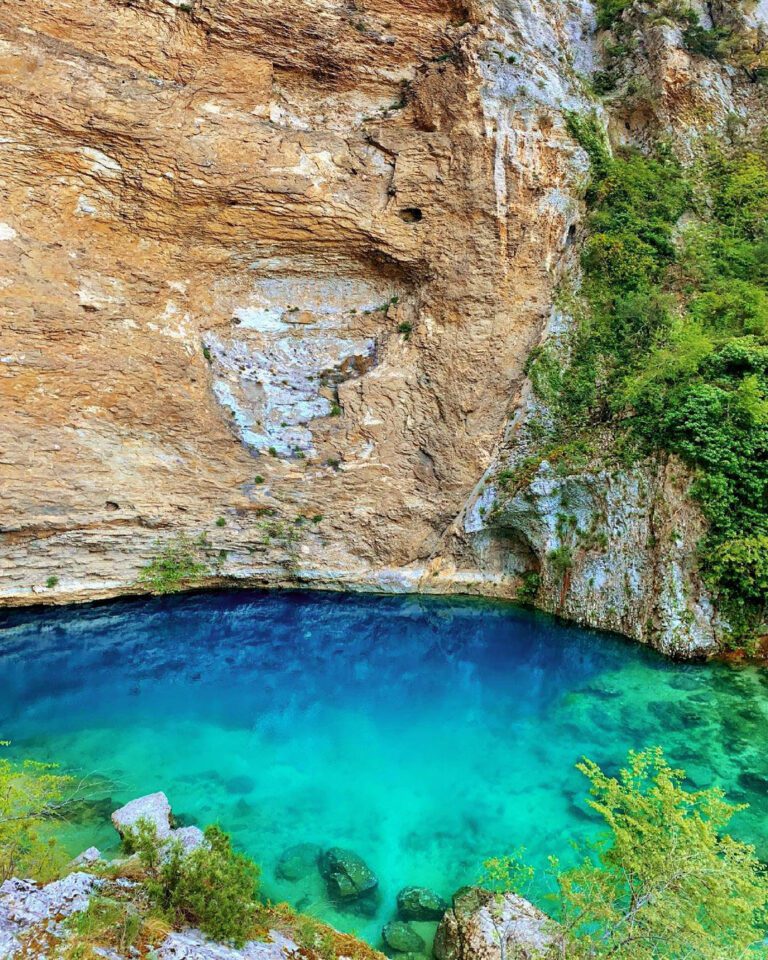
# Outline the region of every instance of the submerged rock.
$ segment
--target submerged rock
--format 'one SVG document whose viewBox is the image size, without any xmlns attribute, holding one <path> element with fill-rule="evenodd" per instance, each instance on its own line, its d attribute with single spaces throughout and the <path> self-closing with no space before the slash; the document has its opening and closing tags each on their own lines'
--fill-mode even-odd
<svg viewBox="0 0 768 960">
<path fill-rule="evenodd" d="M 425 941 L 409 924 L 401 920 L 392 920 L 385 925 L 382 931 L 382 937 L 387 947 L 399 953 L 406 954 L 418 954 L 423 953 L 425 946 Z"/>
<path fill-rule="evenodd" d="M 378 885 L 378 878 L 358 854 L 346 849 L 335 847 L 326 851 L 320 859 L 320 871 L 326 882 L 331 899 L 345 900 L 358 898 L 375 890 Z"/>
<path fill-rule="evenodd" d="M 292 846 L 283 851 L 278 861 L 275 872 L 278 878 L 294 882 L 304 878 L 317 869 L 322 851 L 321 846 L 310 843 L 300 843 Z"/>
<path fill-rule="evenodd" d="M 158 838 L 163 839 L 167 838 L 171 832 L 171 808 L 166 795 L 162 792 L 157 792 L 133 800 L 112 813 L 111 818 L 113 825 L 123 839 L 132 831 L 140 820 L 145 820 L 155 826 Z"/>
<path fill-rule="evenodd" d="M 557 926 L 549 917 L 524 898 L 512 893 L 498 894 L 476 887 L 463 887 L 454 895 L 452 908 L 447 911 L 438 928 L 434 943 L 434 960 L 501 960 L 516 956 L 535 957 L 542 955 L 557 944 Z"/>
<path fill-rule="evenodd" d="M 399 914 L 403 919 L 422 920 L 440 920 L 445 912 L 449 908 L 449 904 L 433 891 L 425 887 L 409 886 L 402 889 L 397 896 L 397 903 Z"/>
</svg>

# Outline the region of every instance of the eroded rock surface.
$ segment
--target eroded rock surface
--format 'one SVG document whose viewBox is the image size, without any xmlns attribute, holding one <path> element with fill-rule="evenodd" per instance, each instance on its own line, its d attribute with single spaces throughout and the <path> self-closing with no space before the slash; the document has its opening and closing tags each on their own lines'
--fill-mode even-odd
<svg viewBox="0 0 768 960">
<path fill-rule="evenodd" d="M 0 475 L 0 602 L 80 600 L 137 590 L 140 571 L 175 536 L 206 537 L 208 562 L 200 582 L 295 583 L 394 590 L 469 591 L 514 596 L 553 519 L 544 512 L 559 495 L 543 474 L 520 507 L 504 543 L 472 514 L 498 464 L 507 461 L 526 407 L 525 360 L 533 345 L 552 333 L 554 290 L 573 267 L 587 161 L 566 130 L 566 112 L 594 108 L 586 77 L 602 56 L 590 0 L 371 0 L 362 4 L 247 0 L 32 0 L 0 5 L 0 60 L 5 84 L 0 106 L 0 282 L 4 303 L 0 379 L 3 430 Z M 607 504 L 619 490 L 638 498 L 616 515 L 615 549 L 553 587 L 544 563 L 540 605 L 581 621 L 617 629 L 681 654 L 709 652 L 715 631 L 700 583 L 689 583 L 685 559 L 641 540 L 655 494 L 666 482 L 663 469 L 644 478 L 580 478 L 584 498 Z M 755 114 L 755 94 L 735 70 L 682 52 L 679 29 L 645 21 L 639 11 L 631 71 L 649 91 L 610 114 L 614 140 L 641 144 L 662 131 L 684 153 L 693 137 Z M 618 547 L 625 521 L 631 529 L 632 558 Z M 764 3 L 749 8 L 749 29 L 765 20 Z"/>
<path fill-rule="evenodd" d="M 436 960 L 503 960 L 508 957 L 523 960 L 535 960 L 546 955 L 560 955 L 556 951 L 556 928 L 552 920 L 523 898 L 513 893 L 497 894 L 470 886 L 459 891 L 454 895 L 452 909 L 447 912 L 439 927 L 435 938 L 434 953 Z"/>
</svg>

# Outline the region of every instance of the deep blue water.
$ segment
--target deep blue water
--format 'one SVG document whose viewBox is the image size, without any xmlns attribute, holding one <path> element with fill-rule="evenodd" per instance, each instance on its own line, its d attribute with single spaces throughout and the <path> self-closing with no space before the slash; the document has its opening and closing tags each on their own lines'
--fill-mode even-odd
<svg viewBox="0 0 768 960">
<path fill-rule="evenodd" d="M 0 737 L 11 739 L 14 755 L 56 761 L 77 773 L 101 779 L 100 801 L 67 836 L 73 849 L 95 843 L 108 851 L 115 843 L 107 812 L 135 796 L 162 788 L 185 822 L 219 822 L 263 866 L 265 891 L 377 942 L 381 924 L 392 915 L 396 890 L 409 883 L 430 885 L 444 895 L 480 876 L 483 859 L 525 846 L 528 860 L 541 867 L 550 853 L 564 854 L 570 839 L 598 829 L 583 801 L 584 784 L 574 765 L 583 754 L 613 769 L 630 749 L 660 743 L 699 787 L 717 783 L 754 806 L 734 822 L 734 831 L 766 849 L 768 801 L 768 678 L 755 668 L 674 664 L 622 639 L 571 627 L 505 604 L 478 600 L 289 592 L 223 592 L 65 608 L 0 613 Z M 273 867 L 284 848 L 303 841 L 351 847 L 363 856 L 380 878 L 381 906 L 373 918 L 338 912 L 326 899 L 319 875 L 295 884 L 277 881 Z"/>
</svg>

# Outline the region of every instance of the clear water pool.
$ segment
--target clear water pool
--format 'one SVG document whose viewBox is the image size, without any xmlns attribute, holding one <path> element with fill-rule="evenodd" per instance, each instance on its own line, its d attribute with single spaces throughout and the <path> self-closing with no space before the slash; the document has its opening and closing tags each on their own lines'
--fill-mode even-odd
<svg viewBox="0 0 768 960">
<path fill-rule="evenodd" d="M 57 609 L 0 612 L 0 737 L 12 739 L 13 754 L 58 762 L 77 773 L 102 778 L 101 793 L 67 837 L 74 851 L 94 842 L 107 851 L 115 845 L 107 813 L 134 796 L 162 789 L 185 822 L 219 822 L 263 867 L 265 892 L 378 943 L 381 926 L 392 914 L 397 890 L 408 883 L 429 885 L 445 896 L 480 875 L 482 859 L 524 846 L 529 860 L 542 866 L 550 852 L 566 853 L 569 839 L 597 829 L 583 801 L 584 782 L 573 766 L 583 754 L 612 769 L 631 748 L 661 743 L 699 786 L 717 783 L 753 806 L 734 821 L 733 829 L 768 855 L 768 676 L 753 668 L 675 664 L 621 639 L 568 626 L 505 604 L 477 600 L 288 592 L 238 592 L 201 594 Z M 319 875 L 293 884 L 276 880 L 274 866 L 285 847 L 302 842 L 352 847 L 380 877 L 381 905 L 372 918 L 338 911 L 326 899 Z"/>
</svg>

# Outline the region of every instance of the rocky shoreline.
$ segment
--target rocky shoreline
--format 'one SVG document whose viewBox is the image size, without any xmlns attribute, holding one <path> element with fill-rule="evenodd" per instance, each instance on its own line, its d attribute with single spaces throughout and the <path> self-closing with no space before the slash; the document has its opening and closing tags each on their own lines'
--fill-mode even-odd
<svg viewBox="0 0 768 960">
<path fill-rule="evenodd" d="M 516 950 L 526 950 L 525 956 L 536 956 L 550 946 L 554 935 L 552 922 L 529 902 L 513 894 L 495 894 L 477 887 L 464 887 L 455 894 L 450 905 L 426 888 L 408 886 L 398 893 L 396 917 L 386 923 L 382 932 L 384 954 L 349 935 L 328 929 L 322 944 L 313 945 L 302 930 L 301 915 L 267 907 L 267 917 L 275 923 L 265 927 L 262 938 L 249 941 L 239 948 L 215 942 L 194 928 L 162 930 L 156 941 L 129 946 L 124 952 L 107 943 L 89 943 L 90 953 L 72 953 L 77 942 L 71 919 L 87 911 L 93 899 L 127 902 L 138 917 L 148 907 L 142 895 L 142 878 L 136 853 L 107 862 L 96 847 L 89 848 L 72 861 L 70 874 L 45 885 L 14 877 L 0 885 L 0 956 L 5 960 L 48 960 L 58 956 L 97 957 L 107 960 L 295 960 L 329 960 L 343 956 L 360 960 L 383 960 L 385 954 L 396 960 L 426 960 L 426 944 L 411 923 L 425 920 L 437 924 L 433 950 L 434 960 L 502 960 Z M 364 910 L 374 896 L 378 882 L 373 871 L 353 852 L 336 847 L 324 852 L 310 844 L 301 844 L 287 850 L 278 867 L 287 878 L 299 879 L 307 870 L 320 869 L 331 895 Z M 180 844 L 184 857 L 206 843 L 203 833 L 195 826 L 174 827 L 171 807 L 164 793 L 158 792 L 134 800 L 112 813 L 112 824 L 124 840 L 140 822 L 152 825 L 165 850 L 174 842 Z"/>
</svg>

